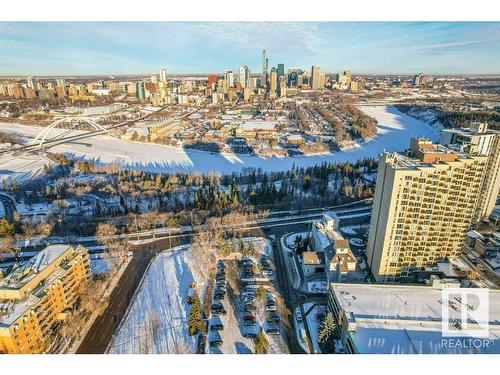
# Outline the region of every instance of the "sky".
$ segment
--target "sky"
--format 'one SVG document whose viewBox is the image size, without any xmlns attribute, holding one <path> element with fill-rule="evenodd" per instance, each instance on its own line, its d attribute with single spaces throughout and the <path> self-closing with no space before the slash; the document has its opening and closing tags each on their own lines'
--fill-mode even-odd
<svg viewBox="0 0 500 375">
<path fill-rule="evenodd" d="M 146 74 L 155 73 L 165 66 L 169 74 L 208 73 L 220 73 L 225 69 L 236 70 L 246 64 L 254 74 L 262 71 L 262 50 L 267 49 L 270 67 L 284 62 L 286 68 L 295 67 L 307 70 L 314 64 L 320 65 L 322 71 L 333 73 L 348 69 L 359 74 L 414 74 L 420 72 L 433 74 L 500 73 L 500 22 L 243 22 L 0 22 L 0 75 L 93 75 Z"/>
</svg>

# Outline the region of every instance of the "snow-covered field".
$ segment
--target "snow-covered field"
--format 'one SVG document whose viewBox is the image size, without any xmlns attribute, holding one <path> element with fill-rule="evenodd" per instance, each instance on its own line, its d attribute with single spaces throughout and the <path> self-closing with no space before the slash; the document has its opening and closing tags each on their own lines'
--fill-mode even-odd
<svg viewBox="0 0 500 375">
<path fill-rule="evenodd" d="M 124 168 L 163 172 L 187 172 L 196 171 L 202 173 L 213 171 L 218 171 L 222 173 L 229 173 L 247 168 L 261 168 L 268 171 L 291 169 L 293 165 L 300 167 L 312 166 L 324 162 L 331 162 L 354 161 L 367 157 L 376 158 L 378 154 L 384 151 L 395 151 L 402 150 L 408 147 L 410 138 L 414 136 L 422 136 L 437 140 L 438 136 L 438 130 L 421 121 L 400 112 L 393 106 L 364 106 L 360 108 L 367 114 L 378 120 L 378 136 L 351 149 L 331 154 L 308 156 L 264 158 L 252 155 L 216 154 L 161 145 L 140 143 L 122 140 L 109 136 L 103 135 L 81 140 L 74 143 L 59 145 L 51 149 L 55 152 L 68 154 L 80 159 L 93 160 L 97 163 L 105 164 L 110 163 L 122 165 Z M 33 138 L 41 131 L 40 127 L 0 123 L 0 130 L 9 133 L 18 133 L 28 138 Z M 11 176 L 16 176 L 18 166 L 11 160 L 7 163 L 0 159 L 0 179 Z M 65 129 L 55 129 L 54 134 L 60 134 Z M 33 168 L 33 173 L 38 173 L 40 168 Z M 27 171 L 29 165 L 24 164 L 22 168 Z"/>
<path fill-rule="evenodd" d="M 54 163 L 46 157 L 32 154 L 25 154 L 13 156 L 13 155 L 6 154 L 4 155 L 0 155 L 0 181 L 4 180 L 10 180 L 20 182 L 33 178 L 43 173 L 45 165 L 51 166 Z"/>
<path fill-rule="evenodd" d="M 174 251 L 161 253 L 152 261 L 138 292 L 126 315 L 117 330 L 108 349 L 109 353 L 115 354 L 150 353 L 194 353 L 196 349 L 196 336 L 189 336 L 187 323 L 190 306 L 187 302 L 186 296 L 189 284 L 195 279 L 189 267 L 190 257 L 189 252 L 185 251 L 185 246 Z"/>
</svg>

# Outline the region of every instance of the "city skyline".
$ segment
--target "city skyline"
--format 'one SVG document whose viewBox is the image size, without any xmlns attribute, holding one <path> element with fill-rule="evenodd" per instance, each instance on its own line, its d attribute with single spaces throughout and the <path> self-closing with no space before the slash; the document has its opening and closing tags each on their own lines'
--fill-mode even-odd
<svg viewBox="0 0 500 375">
<path fill-rule="evenodd" d="M 169 22 L 163 23 L 139 22 L 19 23 L 0 23 L 0 75 L 94 75 L 147 74 L 158 71 L 159 67 L 166 66 L 168 74 L 185 74 L 220 73 L 226 68 L 235 71 L 241 66 L 248 66 L 252 74 L 262 72 L 262 50 L 266 48 L 270 68 L 282 63 L 286 69 L 293 67 L 307 69 L 318 64 L 323 72 L 336 72 L 349 68 L 360 74 L 415 74 L 421 71 L 431 74 L 499 74 L 496 63 L 500 58 L 500 23 L 436 22 L 243 22 L 236 23 L 194 22 Z"/>
</svg>

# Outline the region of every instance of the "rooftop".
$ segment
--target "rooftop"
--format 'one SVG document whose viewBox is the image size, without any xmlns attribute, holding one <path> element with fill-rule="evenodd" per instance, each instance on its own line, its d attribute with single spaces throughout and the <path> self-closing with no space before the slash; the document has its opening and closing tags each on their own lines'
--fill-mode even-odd
<svg viewBox="0 0 500 375">
<path fill-rule="evenodd" d="M 279 123 L 276 121 L 271 121 L 255 120 L 251 120 L 243 123 L 238 126 L 238 129 L 245 131 L 252 130 L 274 130 L 276 126 Z"/>
<path fill-rule="evenodd" d="M 324 265 L 325 263 L 325 259 L 324 254 L 325 253 L 321 252 L 308 251 L 303 253 L 303 261 L 305 265 Z"/>
<path fill-rule="evenodd" d="M 36 275 L 57 259 L 71 247 L 65 244 L 59 244 L 57 245 L 50 245 L 46 247 L 35 256 L 24 263 L 16 267 L 2 280 L 0 280 L 0 289 L 4 288 L 13 289 L 19 289 Z"/>
<path fill-rule="evenodd" d="M 473 352 L 478 349 L 463 347 L 450 348 L 442 345 L 443 334 L 441 328 L 442 316 L 442 289 L 425 286 L 399 285 L 336 284 L 330 284 L 330 291 L 334 293 L 349 322 L 349 334 L 360 353 L 464 353 Z M 480 349 L 478 351 L 500 353 L 500 291 L 489 290 L 489 338 L 493 340 L 491 346 Z M 454 321 L 461 318 L 462 309 L 475 310 L 479 305 L 479 300 L 469 297 L 465 303 L 458 297 L 451 296 L 449 302 L 449 310 L 450 320 Z M 469 322 L 473 322 L 472 316 L 468 315 Z"/>
</svg>

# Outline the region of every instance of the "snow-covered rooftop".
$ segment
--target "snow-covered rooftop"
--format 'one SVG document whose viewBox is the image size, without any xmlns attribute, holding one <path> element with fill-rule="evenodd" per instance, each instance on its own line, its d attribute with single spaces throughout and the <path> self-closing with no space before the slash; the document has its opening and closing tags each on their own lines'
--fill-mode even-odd
<svg viewBox="0 0 500 375">
<path fill-rule="evenodd" d="M 16 289 L 20 288 L 30 280 L 38 273 L 40 272 L 52 263 L 71 247 L 66 244 L 58 244 L 48 246 L 26 262 L 16 268 L 10 273 L 4 279 L 0 281 L 0 289 L 3 288 Z"/>
<path fill-rule="evenodd" d="M 443 309 L 442 290 L 428 286 L 351 284 L 330 284 L 330 292 L 334 294 L 341 310 L 345 313 L 349 326 L 349 334 L 358 352 L 363 353 L 443 353 L 470 352 L 470 348 L 454 348 L 444 347 L 442 343 L 442 327 Z M 500 291 L 489 290 L 489 337 L 492 341 L 492 346 L 482 349 L 486 352 L 500 353 Z M 462 310 L 473 311 L 479 306 L 479 299 L 468 298 L 466 303 L 458 299 L 450 298 L 449 318 L 453 321 L 461 319 Z M 467 313 L 470 322 L 473 318 Z"/>
</svg>

